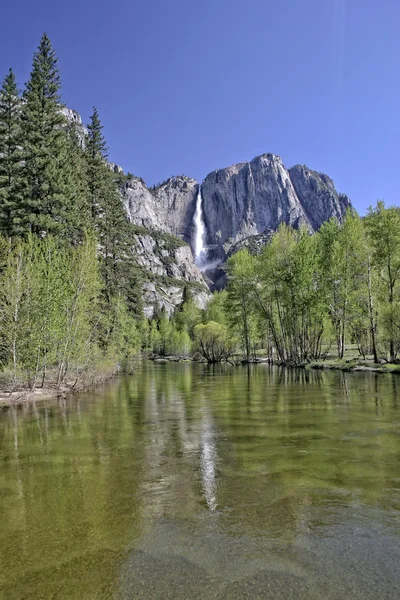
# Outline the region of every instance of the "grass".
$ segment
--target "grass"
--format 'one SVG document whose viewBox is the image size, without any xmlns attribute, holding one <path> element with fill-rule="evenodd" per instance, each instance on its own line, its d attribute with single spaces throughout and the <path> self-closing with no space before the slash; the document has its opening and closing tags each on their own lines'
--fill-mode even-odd
<svg viewBox="0 0 400 600">
<path fill-rule="evenodd" d="M 304 363 L 298 366 L 308 369 L 327 370 L 340 370 L 348 372 L 353 371 L 369 371 L 381 373 L 396 373 L 400 374 L 400 364 L 386 363 L 374 364 L 372 355 L 363 359 L 359 354 L 357 345 L 347 345 L 345 351 L 344 358 L 340 359 L 335 356 L 335 347 L 331 347 L 326 346 L 323 350 L 326 356 L 324 359 L 316 360 L 309 363 Z M 264 357 L 268 354 L 265 349 L 256 350 L 257 357 Z"/>
<path fill-rule="evenodd" d="M 358 358 L 354 358 L 350 360 L 336 358 L 332 359 L 318 361 L 314 361 L 306 365 L 306 368 L 311 369 L 335 369 L 345 371 L 370 371 L 382 373 L 400 373 L 400 365 L 398 364 L 387 363 L 377 364 L 372 362 L 372 360 L 365 360 Z"/>
</svg>

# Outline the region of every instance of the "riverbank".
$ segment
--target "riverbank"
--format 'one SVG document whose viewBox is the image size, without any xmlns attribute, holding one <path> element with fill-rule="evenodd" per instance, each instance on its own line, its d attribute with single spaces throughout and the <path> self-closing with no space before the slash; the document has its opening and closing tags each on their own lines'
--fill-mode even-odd
<svg viewBox="0 0 400 600">
<path fill-rule="evenodd" d="M 21 386 L 14 390 L 6 389 L 0 389 L 0 407 L 63 398 L 79 393 L 84 393 L 102 386 L 109 380 L 118 375 L 117 371 L 105 375 L 93 377 L 79 383 L 70 384 L 59 386 L 51 383 L 32 389 Z M 400 374 L 400 365 L 388 363 L 378 364 L 368 361 L 331 359 L 298 364 L 279 362 L 271 363 L 268 358 L 261 356 L 247 364 L 241 360 L 224 363 L 231 366 L 264 364 L 293 368 L 300 368 L 310 370 L 339 370 L 345 372 L 364 372 Z M 176 362 L 174 363 L 202 362 L 189 357 L 171 355 L 166 357 L 156 356 L 149 357 L 153 362 L 160 363 Z"/>
<path fill-rule="evenodd" d="M 400 365 L 398 364 L 386 363 L 378 364 L 368 361 L 349 360 L 349 361 L 337 359 L 321 361 L 315 361 L 301 365 L 308 369 L 323 370 L 340 370 L 346 372 L 364 372 L 385 373 L 400 374 Z"/>
<path fill-rule="evenodd" d="M 91 376 L 80 382 L 72 382 L 59 386 L 52 382 L 47 383 L 42 387 L 36 387 L 32 389 L 22 386 L 17 386 L 16 389 L 0 389 L 0 408 L 12 405 L 18 405 L 40 401 L 52 400 L 59 398 L 66 398 L 73 395 L 90 391 L 100 387 L 110 380 L 118 375 L 118 370 L 101 375 Z"/>
<path fill-rule="evenodd" d="M 71 394 L 82 390 L 74 388 L 74 389 L 65 387 L 57 388 L 48 386 L 41 388 L 37 388 L 33 390 L 25 389 L 18 389 L 13 391 L 5 390 L 4 391 L 0 390 L 0 407 L 4 406 L 15 405 L 32 402 L 53 399 L 59 397 L 66 397 Z"/>
<path fill-rule="evenodd" d="M 309 362 L 305 362 L 297 364 L 290 362 L 286 362 L 278 361 L 272 362 L 266 357 L 260 356 L 248 363 L 241 359 L 229 361 L 224 361 L 224 364 L 228 364 L 232 366 L 237 366 L 245 364 L 249 364 L 253 365 L 260 364 L 268 364 L 285 367 L 319 370 L 338 370 L 346 372 L 367 372 L 400 374 L 400 364 L 384 363 L 380 364 L 376 364 L 371 361 L 354 359 L 345 360 L 335 359 L 329 359 Z M 206 363 L 206 361 L 199 361 L 191 357 L 175 356 L 153 356 L 149 359 L 157 363 L 180 362 L 202 362 Z"/>
</svg>

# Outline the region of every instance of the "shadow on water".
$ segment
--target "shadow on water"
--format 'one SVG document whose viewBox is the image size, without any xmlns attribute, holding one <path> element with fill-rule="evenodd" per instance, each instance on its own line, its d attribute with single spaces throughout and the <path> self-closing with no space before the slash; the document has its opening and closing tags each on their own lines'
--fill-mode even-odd
<svg viewBox="0 0 400 600">
<path fill-rule="evenodd" d="M 399 379 L 389 375 L 298 370 L 259 365 L 234 368 L 218 365 L 144 363 L 135 375 L 113 382 L 100 391 L 70 399 L 6 408 L 0 414 L 0 597 L 9 598 L 258 598 L 397 598 L 400 531 L 399 525 L 400 491 Z"/>
</svg>

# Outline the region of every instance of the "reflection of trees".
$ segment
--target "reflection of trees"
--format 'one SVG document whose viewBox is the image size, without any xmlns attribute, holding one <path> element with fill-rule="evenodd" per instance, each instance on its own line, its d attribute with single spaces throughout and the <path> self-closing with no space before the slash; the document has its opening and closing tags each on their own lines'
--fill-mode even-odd
<svg viewBox="0 0 400 600">
<path fill-rule="evenodd" d="M 400 457 L 398 437 L 394 429 L 398 414 L 399 379 L 393 376 L 283 369 L 266 365 L 232 368 L 223 365 L 159 364 L 145 363 L 135 376 L 121 379 L 95 394 L 39 405 L 27 405 L 3 410 L 0 419 L 0 507 L 5 518 L 0 533 L 0 583 L 18 576 L 20 596 L 27 595 L 33 581 L 39 597 L 57 591 L 57 565 L 63 565 L 64 585 L 74 585 L 75 595 L 93 594 L 95 589 L 103 589 L 116 577 L 122 553 L 152 527 L 158 518 L 192 519 L 197 515 L 217 510 L 219 528 L 290 539 L 305 527 L 329 526 L 332 510 L 355 502 L 383 508 L 396 504 L 392 491 Z"/>
<path fill-rule="evenodd" d="M 0 584 L 16 578 L 10 589 L 4 587 L 5 597 L 12 597 L 11 591 L 19 597 L 48 597 L 65 585 L 64 594 L 73 589 L 73 596 L 87 597 L 110 581 L 117 568 L 118 553 L 137 535 L 140 521 L 136 506 L 132 503 L 141 468 L 139 447 L 136 458 L 120 469 L 121 449 L 132 438 L 132 428 L 126 414 L 126 403 L 116 392 L 117 388 L 111 387 L 103 394 L 99 393 L 97 398 L 62 400 L 44 405 L 27 405 L 21 408 L 12 406 L 2 420 L 1 455 L 10 457 L 5 463 L 0 463 L 0 482 L 7 485 L 8 495 L 0 498 L 2 514 L 7 516 L 0 531 Z M 62 565 L 63 571 L 62 579 L 58 568 Z"/>
</svg>

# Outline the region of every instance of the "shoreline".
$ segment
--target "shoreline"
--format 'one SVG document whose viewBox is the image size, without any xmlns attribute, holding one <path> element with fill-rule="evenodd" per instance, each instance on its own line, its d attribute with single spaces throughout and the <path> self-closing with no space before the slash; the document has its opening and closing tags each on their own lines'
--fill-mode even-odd
<svg viewBox="0 0 400 600">
<path fill-rule="evenodd" d="M 21 388 L 12 392 L 5 390 L 0 390 L 0 409 L 11 406 L 16 406 L 41 401 L 54 400 L 60 398 L 66 398 L 81 393 L 85 393 L 99 388 L 118 375 L 118 371 L 97 381 L 85 382 L 75 387 L 66 385 L 59 387 L 50 384 L 41 388 L 37 388 L 33 390 Z M 298 364 L 279 362 L 272 362 L 266 357 L 261 357 L 251 362 L 240 361 L 236 363 L 228 362 L 218 363 L 233 366 L 258 365 L 265 364 L 273 366 L 296 369 L 315 370 L 333 370 L 345 372 L 374 373 L 400 375 L 400 364 L 393 364 L 389 363 L 377 364 L 357 360 L 341 361 L 339 359 Z M 156 363 L 182 363 L 199 362 L 190 357 L 176 356 L 155 356 L 146 358 Z M 203 361 L 199 364 L 211 364 Z"/>
<path fill-rule="evenodd" d="M 286 362 L 277 361 L 273 362 L 266 357 L 260 356 L 258 359 L 247 362 L 242 360 L 235 362 L 225 361 L 218 364 L 229 364 L 230 366 L 251 365 L 267 364 L 273 366 L 311 370 L 336 370 L 344 372 L 366 372 L 386 374 L 400 374 L 400 364 L 384 363 L 380 364 L 376 364 L 366 360 L 358 360 L 354 359 L 345 361 L 339 359 L 329 360 L 313 361 L 309 363 L 304 362 L 297 364 Z M 156 363 L 166 363 L 173 362 L 177 363 L 198 362 L 201 364 L 212 364 L 205 361 L 197 361 L 190 357 L 176 356 L 157 356 L 149 357 L 150 360 Z"/>
<path fill-rule="evenodd" d="M 335 361 L 315 361 L 304 365 L 304 368 L 315 370 L 339 370 L 343 372 L 368 372 L 384 374 L 400 374 L 400 364 L 384 363 L 382 364 L 368 363 L 368 361 L 345 361 L 335 363 Z"/>
<path fill-rule="evenodd" d="M 118 372 L 111 375 L 101 378 L 97 381 L 87 382 L 83 382 L 75 387 L 66 385 L 59 387 L 49 384 L 41 388 L 36 388 L 33 390 L 21 388 L 12 392 L 3 390 L 0 390 L 0 409 L 5 407 L 14 406 L 19 406 L 25 404 L 33 403 L 37 401 L 43 401 L 59 399 L 65 399 L 76 394 L 85 393 L 98 388 L 105 384 L 112 379 L 118 376 Z"/>
</svg>

